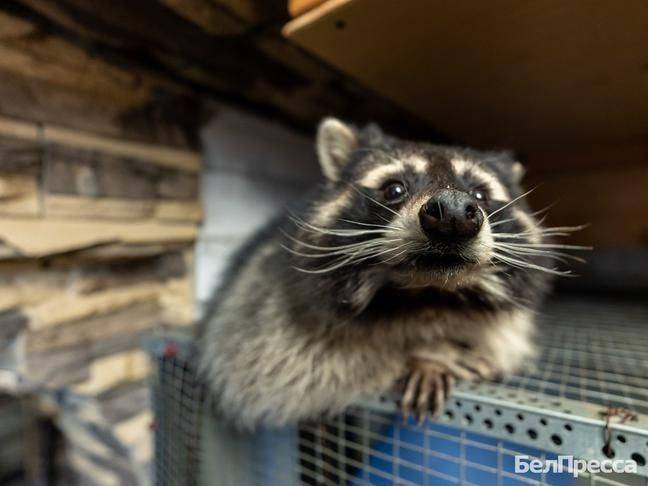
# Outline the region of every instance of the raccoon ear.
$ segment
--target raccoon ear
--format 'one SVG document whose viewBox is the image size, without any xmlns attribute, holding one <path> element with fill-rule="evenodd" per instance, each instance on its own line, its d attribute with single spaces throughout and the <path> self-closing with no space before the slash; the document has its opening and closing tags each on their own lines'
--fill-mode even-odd
<svg viewBox="0 0 648 486">
<path fill-rule="evenodd" d="M 317 135 L 317 151 L 321 167 L 324 174 L 328 179 L 334 181 L 338 180 L 341 172 L 348 161 L 353 150 L 357 148 L 358 144 L 358 139 L 357 134 L 354 128 L 335 118 L 326 118 L 319 124 Z"/>
<path fill-rule="evenodd" d="M 511 166 L 511 173 L 515 181 L 519 183 L 523 178 L 526 173 L 526 169 L 522 163 L 518 161 L 514 161 Z"/>
</svg>

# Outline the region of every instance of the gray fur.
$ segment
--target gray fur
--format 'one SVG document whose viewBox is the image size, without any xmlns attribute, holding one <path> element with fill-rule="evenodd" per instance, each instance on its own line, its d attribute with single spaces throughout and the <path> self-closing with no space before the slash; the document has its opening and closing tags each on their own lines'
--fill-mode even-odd
<svg viewBox="0 0 648 486">
<path fill-rule="evenodd" d="M 509 155 L 401 141 L 381 134 L 375 127 L 363 132 L 329 119 L 324 126 L 338 130 L 332 134 L 320 128 L 319 155 L 331 153 L 331 147 L 321 145 L 332 140 L 334 157 L 322 160 L 329 179 L 305 201 L 302 209 L 272 222 L 255 242 L 245 248 L 230 271 L 207 316 L 200 335 L 200 365 L 222 414 L 241 427 L 252 428 L 260 424 L 277 426 L 339 412 L 359 398 L 389 391 L 397 380 L 407 374 L 409 359 L 416 357 L 438 361 L 451 370 L 457 364 L 484 357 L 503 373 L 510 373 L 532 357 L 533 313 L 548 281 L 544 272 L 502 264 L 493 260 L 491 231 L 525 234 L 514 241 L 544 241 L 542 230 L 522 199 L 500 210 L 496 221 L 504 222 L 483 230 L 480 242 L 461 250 L 470 263 L 460 268 L 428 268 L 418 259 L 423 252 L 444 252 L 423 238 L 415 218 L 417 208 L 440 187 L 451 186 L 468 192 L 470 176 L 456 174 L 458 158 L 498 179 L 510 200 L 497 202 L 499 208 L 523 193 L 517 182 L 522 171 Z M 380 189 L 356 187 L 359 180 L 379 183 L 382 172 L 391 176 L 410 181 L 411 197 L 399 207 L 387 208 L 379 202 Z M 539 267 L 547 266 L 542 254 L 524 256 Z M 342 150 L 336 133 L 342 133 L 342 140 L 354 142 Z M 381 234 L 379 224 L 396 228 Z M 358 252 L 363 244 L 374 253 Z M 525 221 L 520 221 L 515 212 L 523 211 Z M 379 231 L 355 234 L 357 229 Z"/>
</svg>

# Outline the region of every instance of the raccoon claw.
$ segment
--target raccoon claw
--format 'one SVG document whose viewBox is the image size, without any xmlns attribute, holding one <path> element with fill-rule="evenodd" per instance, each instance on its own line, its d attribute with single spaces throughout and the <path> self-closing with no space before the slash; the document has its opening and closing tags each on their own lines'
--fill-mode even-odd
<svg viewBox="0 0 648 486">
<path fill-rule="evenodd" d="M 487 359 L 479 356 L 465 357 L 458 363 L 456 365 L 452 371 L 458 378 L 466 380 L 476 380 L 474 379 L 486 380 L 495 378 L 499 373 L 496 367 Z"/>
<path fill-rule="evenodd" d="M 423 356 L 417 359 L 435 364 L 457 379 L 470 381 L 479 380 L 487 380 L 496 378 L 500 374 L 498 368 L 491 363 L 488 359 L 480 356 L 464 356 L 459 359 L 453 360 L 449 360 L 443 357 L 429 356 Z"/>
<path fill-rule="evenodd" d="M 438 418 L 442 411 L 446 400 L 454 384 L 454 377 L 442 367 L 434 363 L 416 360 L 412 366 L 412 370 L 407 378 L 401 402 L 401 411 L 405 422 L 411 413 L 416 417 L 419 425 L 425 422 L 429 415 L 434 419 Z"/>
</svg>

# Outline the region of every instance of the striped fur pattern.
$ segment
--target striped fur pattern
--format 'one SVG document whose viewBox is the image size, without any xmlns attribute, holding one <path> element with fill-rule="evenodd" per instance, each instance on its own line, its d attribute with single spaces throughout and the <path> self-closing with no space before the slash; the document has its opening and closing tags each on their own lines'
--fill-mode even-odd
<svg viewBox="0 0 648 486">
<path fill-rule="evenodd" d="M 564 272 L 551 263 L 566 258 L 562 246 L 551 243 L 548 238 L 568 232 L 571 228 L 544 228 L 526 204 L 520 182 L 524 170 L 509 154 L 409 142 L 386 136 L 375 125 L 359 130 L 332 118 L 320 124 L 317 150 L 326 180 L 297 210 L 287 211 L 242 249 L 215 298 L 198 338 L 201 347 L 200 366 L 222 414 L 240 427 L 277 426 L 339 412 L 359 398 L 391 390 L 397 381 L 407 375 L 412 358 L 436 360 L 449 370 L 474 358 L 486 358 L 496 373 L 511 373 L 532 357 L 533 314 L 552 274 Z M 420 228 L 418 213 L 423 204 L 444 187 L 481 197 L 479 207 L 486 219 L 476 237 L 453 248 L 428 239 Z M 385 185 L 398 180 L 406 189 L 406 196 L 396 204 L 383 199 Z"/>
</svg>

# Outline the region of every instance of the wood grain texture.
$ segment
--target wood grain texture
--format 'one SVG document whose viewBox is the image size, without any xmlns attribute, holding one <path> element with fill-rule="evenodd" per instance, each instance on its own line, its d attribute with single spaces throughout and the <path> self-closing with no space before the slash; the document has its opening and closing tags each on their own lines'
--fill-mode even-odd
<svg viewBox="0 0 648 486">
<path fill-rule="evenodd" d="M 226 0 L 175 0 L 105 1 L 7 0 L 0 3 L 0 24 L 17 33 L 15 42 L 0 42 L 7 55 L 4 66 L 0 59 L 0 81 L 5 81 L 6 88 L 0 84 L 0 95 L 5 91 L 9 101 L 0 110 L 18 116 L 36 120 L 52 122 L 58 109 L 65 125 L 134 139 L 141 138 L 197 145 L 198 128 L 211 110 L 205 100 L 210 99 L 236 105 L 309 132 L 321 118 L 332 113 L 359 123 L 377 121 L 399 133 L 433 134 L 431 128 L 392 103 L 362 88 L 358 83 L 310 56 L 281 37 L 278 27 L 288 18 L 286 1 Z M 30 102 L 25 92 L 36 93 Z M 71 88 L 76 82 L 79 86 L 77 93 Z"/>
<path fill-rule="evenodd" d="M 292 17 L 297 17 L 306 13 L 314 9 L 322 4 L 328 0 L 288 0 L 288 8 L 289 12 Z"/>
<path fill-rule="evenodd" d="M 41 212 L 41 208 L 39 196 L 39 180 L 42 174 L 42 153 L 36 140 L 31 137 L 36 134 L 27 125 L 20 123 L 12 124 L 0 122 L 0 214 L 27 216 L 38 216 Z"/>
<path fill-rule="evenodd" d="M 195 133 L 188 137 L 188 132 L 195 131 L 201 119 L 199 103 L 190 100 L 190 92 L 167 77 L 154 75 L 150 70 L 139 70 L 102 59 L 89 51 L 89 46 L 76 44 L 69 32 L 60 31 L 60 35 L 53 35 L 42 17 L 26 19 L 20 17 L 26 12 L 24 7 L 10 0 L 0 5 L 0 30 L 4 33 L 0 40 L 0 92 L 3 102 L 0 108 L 1 113 L 41 122 L 52 122 L 127 138 L 161 142 L 173 145 L 188 146 L 196 142 Z M 177 105 L 176 100 L 182 100 L 184 106 Z M 189 119 L 185 113 L 188 108 L 191 112 Z M 198 122 L 190 122 L 190 117 Z"/>
<path fill-rule="evenodd" d="M 570 3 L 557 0 L 530 3 L 505 0 L 486 2 L 430 2 L 422 0 L 407 1 L 407 6 L 388 0 L 331 0 L 289 23 L 283 31 L 288 38 L 399 105 L 424 119 L 462 144 L 492 147 L 510 147 L 526 151 L 604 142 L 619 143 L 648 134 L 648 67 L 643 46 L 648 45 L 648 3 L 641 0 L 618 2 L 591 0 Z"/>
<path fill-rule="evenodd" d="M 162 324 L 159 314 L 160 307 L 156 299 L 150 299 L 95 317 L 73 321 L 63 325 L 46 327 L 41 330 L 27 334 L 26 351 L 32 353 L 75 347 L 81 348 L 87 347 L 92 343 L 118 335 L 136 331 L 149 330 Z"/>
<path fill-rule="evenodd" d="M 194 224 L 164 223 L 150 221 L 120 222 L 88 220 L 84 221 L 51 218 L 40 220 L 33 220 L 15 217 L 0 217 L 0 239 L 18 251 L 25 257 L 37 258 L 52 254 L 67 252 L 108 243 L 120 242 L 129 243 L 190 242 L 196 239 L 197 229 Z"/>
</svg>

